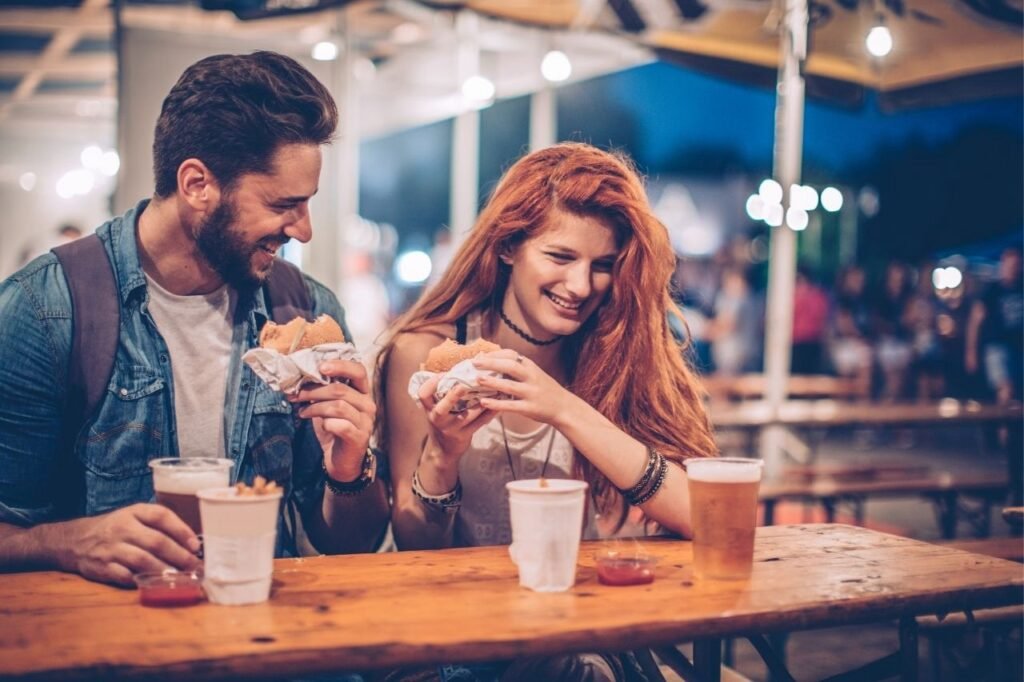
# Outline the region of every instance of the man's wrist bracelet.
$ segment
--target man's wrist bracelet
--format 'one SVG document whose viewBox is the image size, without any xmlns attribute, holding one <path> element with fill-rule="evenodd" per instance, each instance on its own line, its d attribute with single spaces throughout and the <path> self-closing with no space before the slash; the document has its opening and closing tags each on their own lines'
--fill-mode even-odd
<svg viewBox="0 0 1024 682">
<path fill-rule="evenodd" d="M 363 460 L 363 467 L 360 476 L 351 482 L 343 482 L 332 479 L 327 471 L 325 462 L 321 462 L 324 475 L 326 488 L 336 495 L 347 496 L 360 494 L 370 486 L 376 479 L 377 460 L 372 448 L 368 447 Z"/>
</svg>

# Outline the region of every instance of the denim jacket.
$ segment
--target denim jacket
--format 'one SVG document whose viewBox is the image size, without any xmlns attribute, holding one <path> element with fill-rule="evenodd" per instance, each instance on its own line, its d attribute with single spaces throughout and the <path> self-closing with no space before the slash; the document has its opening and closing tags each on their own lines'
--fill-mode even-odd
<svg viewBox="0 0 1024 682">
<path fill-rule="evenodd" d="M 0 284 L 0 521 L 23 526 L 59 520 L 53 482 L 59 466 L 76 461 L 59 452 L 72 338 L 72 304 L 64 274 L 55 256 L 48 252 Z M 154 496 L 149 460 L 178 455 L 178 429 L 189 426 L 176 423 L 173 396 L 174 387 L 168 350 L 148 309 L 148 291 L 136 244 L 137 219 L 147 204 L 146 200 L 96 230 L 112 262 L 120 304 L 120 335 L 110 384 L 91 424 L 74 445 L 74 455 L 83 473 L 84 496 L 74 516 L 96 515 L 139 502 L 151 501 Z M 257 473 L 287 486 L 281 517 L 293 520 L 296 510 L 305 520 L 318 513 L 323 495 L 322 451 L 308 420 L 294 419 L 291 405 L 240 361 L 243 352 L 257 345 L 258 331 L 269 316 L 262 289 L 250 294 L 238 293 L 225 404 L 227 456 L 234 460 L 233 479 L 251 481 Z M 306 276 L 314 316 L 325 313 L 338 320 L 349 339 L 341 305 L 328 289 Z M 293 523 L 287 523 L 279 534 L 278 555 L 294 553 Z"/>
</svg>

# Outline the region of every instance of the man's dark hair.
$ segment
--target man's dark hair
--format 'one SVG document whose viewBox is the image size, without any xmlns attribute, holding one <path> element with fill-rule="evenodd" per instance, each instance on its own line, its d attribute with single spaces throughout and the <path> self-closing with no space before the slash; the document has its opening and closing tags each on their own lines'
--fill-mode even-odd
<svg viewBox="0 0 1024 682">
<path fill-rule="evenodd" d="M 154 150 L 155 194 L 164 199 L 177 190 L 177 171 L 184 159 L 197 158 L 209 168 L 222 186 L 230 189 L 243 174 L 271 172 L 271 159 L 281 145 L 298 143 L 322 145 L 331 141 L 338 122 L 337 107 L 330 93 L 308 70 L 291 58 L 273 52 L 261 51 L 246 55 L 217 55 L 200 60 L 186 70 L 164 100 L 155 131 Z"/>
</svg>

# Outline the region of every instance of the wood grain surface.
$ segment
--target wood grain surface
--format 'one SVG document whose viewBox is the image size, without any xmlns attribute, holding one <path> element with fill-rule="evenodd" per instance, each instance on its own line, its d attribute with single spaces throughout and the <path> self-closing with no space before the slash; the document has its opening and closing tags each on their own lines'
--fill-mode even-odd
<svg viewBox="0 0 1024 682">
<path fill-rule="evenodd" d="M 543 595 L 519 587 L 506 547 L 497 547 L 277 560 L 272 598 L 264 604 L 236 607 L 206 604 L 174 610 L 140 607 L 137 592 L 95 584 L 73 575 L 51 572 L 0 575 L 0 677 L 27 676 L 32 679 L 143 678 L 201 680 L 232 675 L 253 679 L 331 671 L 385 668 L 404 664 L 501 659 L 560 652 L 628 648 L 744 633 L 799 629 L 1024 603 L 1024 570 L 1019 564 L 850 526 L 817 524 L 758 528 L 754 573 L 749 581 L 723 582 L 695 579 L 691 567 L 692 549 L 688 541 L 665 539 L 641 540 L 645 550 L 659 558 L 655 582 L 638 587 L 606 587 L 597 582 L 593 556 L 603 543 L 585 543 L 581 549 L 576 586 L 569 592 Z"/>
</svg>

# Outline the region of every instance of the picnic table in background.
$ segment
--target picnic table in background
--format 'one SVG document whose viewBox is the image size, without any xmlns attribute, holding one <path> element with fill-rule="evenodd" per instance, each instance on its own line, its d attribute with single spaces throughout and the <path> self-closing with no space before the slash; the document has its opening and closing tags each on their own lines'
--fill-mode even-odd
<svg viewBox="0 0 1024 682">
<path fill-rule="evenodd" d="M 737 403 L 710 403 L 711 422 L 717 430 L 745 430 L 750 436 L 747 445 L 749 456 L 756 456 L 753 436 L 765 427 L 775 425 L 793 428 L 827 429 L 856 426 L 879 427 L 936 427 L 949 426 L 964 427 L 989 425 L 1007 427 L 1004 444 L 1007 466 L 1006 482 L 1014 504 L 1020 504 L 1024 498 L 1024 446 L 1022 442 L 1022 425 L 1024 421 L 1024 406 L 1019 402 L 1002 405 L 945 399 L 937 402 L 904 404 L 853 403 L 830 400 L 793 400 L 782 403 L 777 410 L 765 401 L 752 401 Z"/>
<path fill-rule="evenodd" d="M 1002 510 L 1002 516 L 1008 523 L 1018 528 L 1024 523 L 1024 507 L 1018 507 L 1007 507 Z"/>
<path fill-rule="evenodd" d="M 505 546 L 277 560 L 273 596 L 265 603 L 240 608 L 205 604 L 181 609 L 156 609 L 139 606 L 137 593 L 92 583 L 69 573 L 41 572 L 0 575 L 0 677 L 30 676 L 34 679 L 154 678 L 196 680 L 232 676 L 254 679 L 459 661 L 497 660 L 571 652 L 653 647 L 671 659 L 677 642 L 695 642 L 693 667 L 699 679 L 718 680 L 722 637 L 748 636 L 773 659 L 764 633 L 899 619 L 901 648 L 881 664 L 909 679 L 917 679 L 916 615 L 1024 604 L 1024 577 L 1019 564 L 850 526 L 815 524 L 758 528 L 754 570 L 749 581 L 707 581 L 693 576 L 691 543 L 668 538 L 642 540 L 645 549 L 659 559 L 653 584 L 613 588 L 598 584 L 593 556 L 603 542 L 582 543 L 576 587 L 564 593 L 537 593 L 518 587 L 517 574 Z"/>
</svg>

